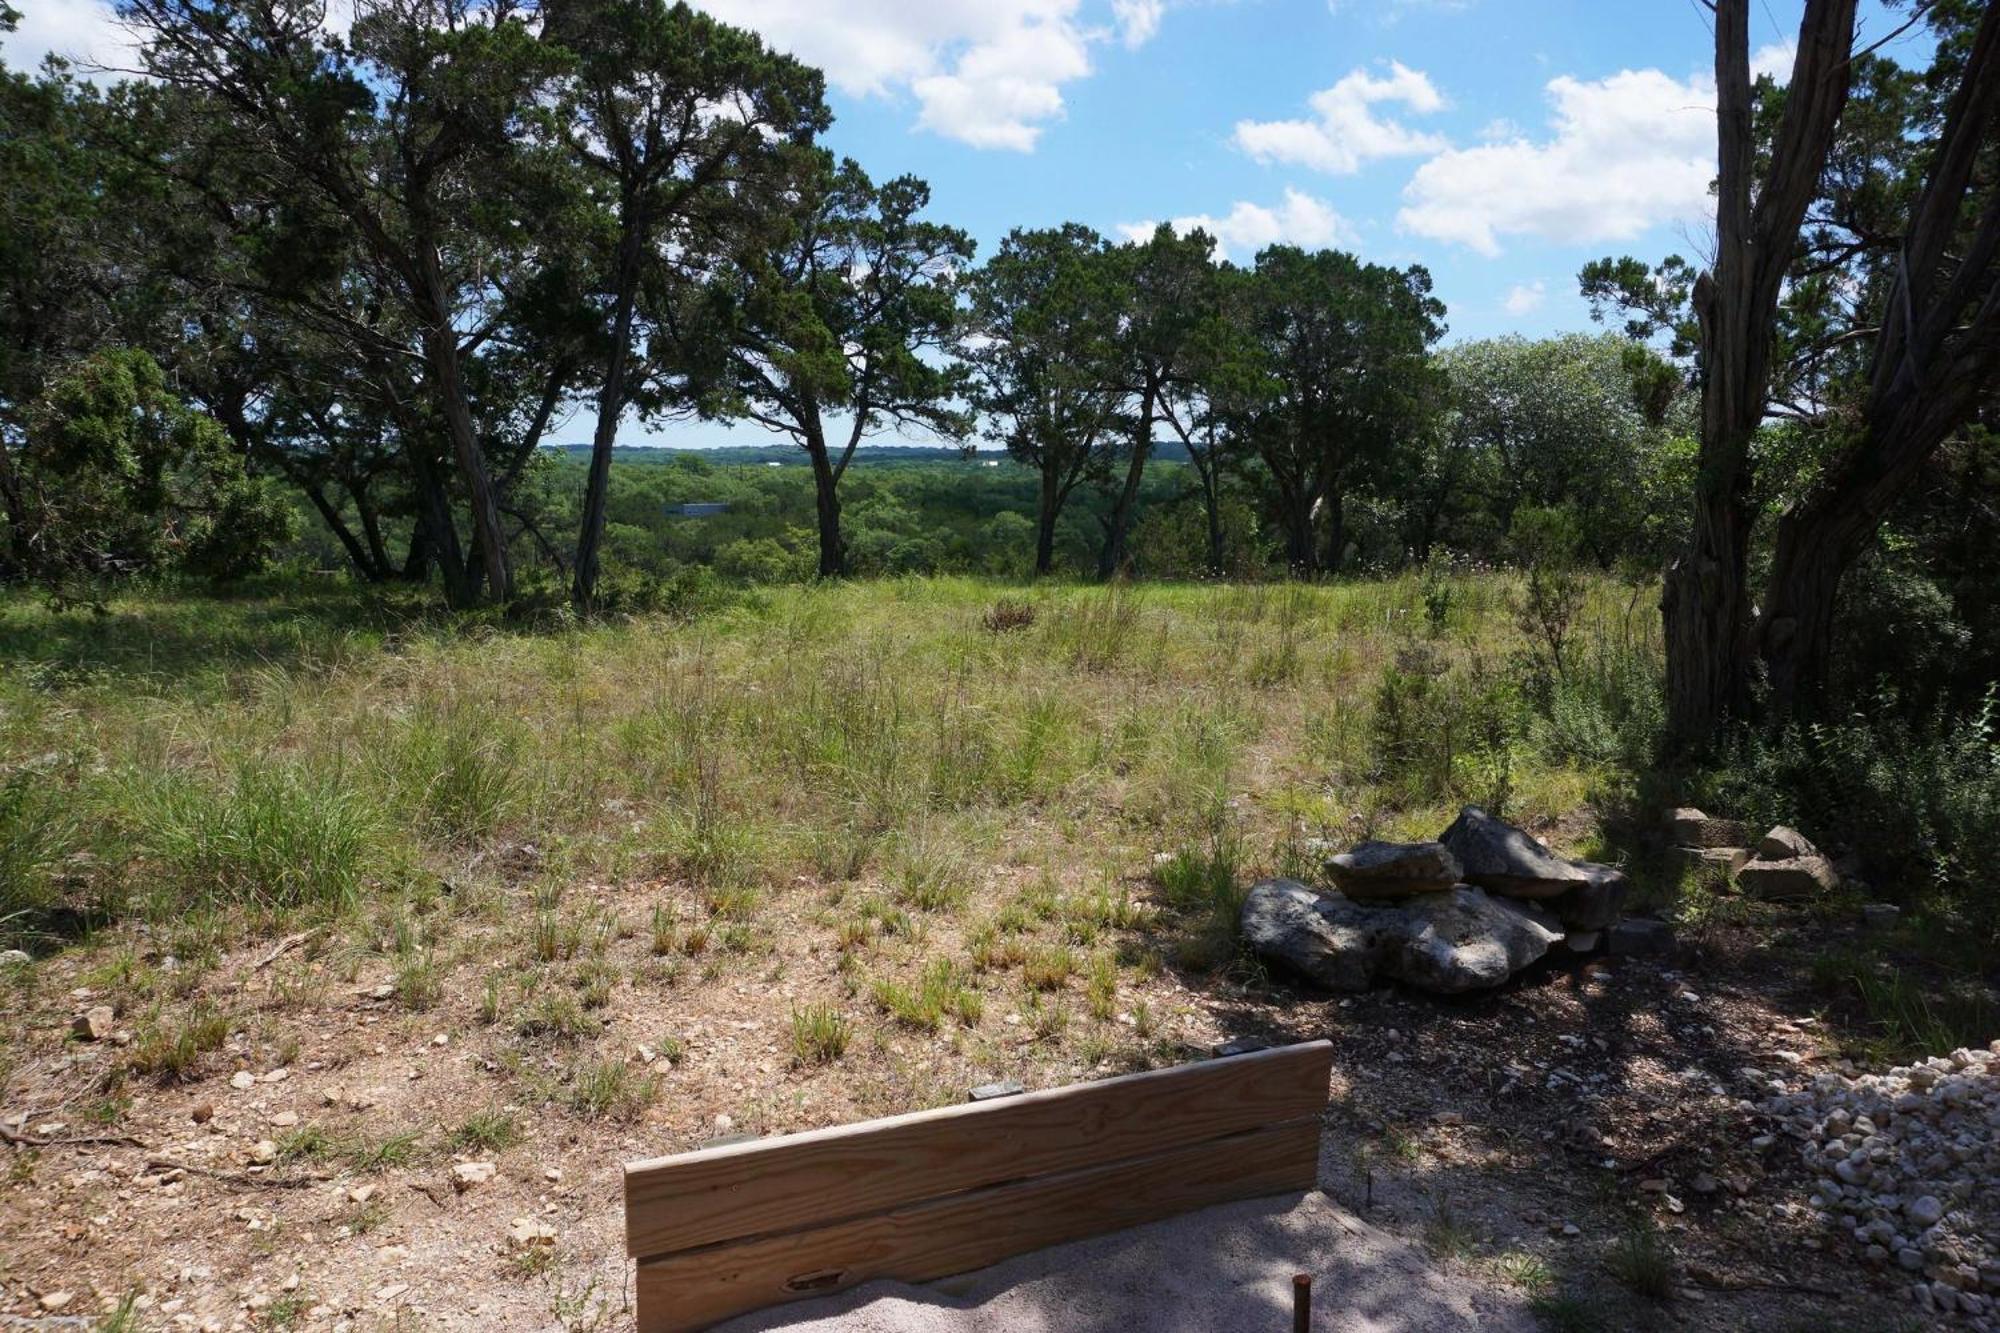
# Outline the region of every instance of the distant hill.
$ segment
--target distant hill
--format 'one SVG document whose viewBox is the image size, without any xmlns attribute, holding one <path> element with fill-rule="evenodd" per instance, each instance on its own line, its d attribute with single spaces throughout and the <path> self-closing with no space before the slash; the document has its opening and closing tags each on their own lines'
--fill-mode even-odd
<svg viewBox="0 0 2000 1333">
<path fill-rule="evenodd" d="M 690 448 L 651 446 L 614 448 L 614 462 L 637 464 L 663 464 L 680 457 L 697 457 L 716 464 L 806 466 L 806 457 L 799 448 L 783 445 L 757 445 Z M 864 445 L 855 453 L 854 466 L 960 463 L 975 466 L 986 462 L 1005 461 L 1005 453 L 988 449 L 971 454 L 949 446 Z M 1186 448 L 1177 441 L 1161 440 L 1154 443 L 1152 457 L 1163 462 L 1187 462 Z M 550 452 L 574 459 L 588 458 L 591 446 L 582 442 L 545 446 Z"/>
</svg>

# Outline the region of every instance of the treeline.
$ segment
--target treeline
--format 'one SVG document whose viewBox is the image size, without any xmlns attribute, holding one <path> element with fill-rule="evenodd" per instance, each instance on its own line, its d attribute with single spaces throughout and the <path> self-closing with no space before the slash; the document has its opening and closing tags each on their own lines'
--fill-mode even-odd
<svg viewBox="0 0 2000 1333">
<path fill-rule="evenodd" d="M 928 188 L 913 177 L 879 182 L 828 150 L 822 76 L 738 29 L 661 0 L 379 0 L 336 35 L 308 0 L 126 0 L 147 77 L 101 90 L 63 70 L 6 73 L 0 92 L 5 292 L 0 318 L 0 485 L 6 573 L 83 601 L 108 577 L 171 567 L 226 576 L 254 567 L 305 513 L 364 580 L 439 580 L 454 605 L 510 600 L 527 576 L 562 579 L 579 609 L 600 603 L 618 433 L 634 423 L 705 417 L 753 423 L 794 444 L 812 473 L 814 574 L 896 565 L 856 538 L 845 512 L 855 451 L 873 435 L 998 442 L 1035 477 L 1029 519 L 1018 560 L 976 556 L 981 565 L 1143 574 L 1134 546 L 1161 442 L 1188 461 L 1191 485 L 1173 488 L 1176 547 L 1162 548 L 1158 516 L 1143 564 L 1160 573 L 1323 572 L 1426 556 L 1436 546 L 1497 556 L 1518 507 L 1565 507 L 1597 560 L 1656 557 L 1663 504 L 1648 498 L 1674 431 L 1674 375 L 1645 350 L 1584 339 L 1434 349 L 1446 326 L 1427 273 L 1280 246 L 1232 266 L 1202 232 L 1117 244 L 1080 225 L 1011 232 L 982 264 L 965 232 L 927 217 Z M 582 484 L 548 452 L 557 431 L 591 437 Z"/>
</svg>

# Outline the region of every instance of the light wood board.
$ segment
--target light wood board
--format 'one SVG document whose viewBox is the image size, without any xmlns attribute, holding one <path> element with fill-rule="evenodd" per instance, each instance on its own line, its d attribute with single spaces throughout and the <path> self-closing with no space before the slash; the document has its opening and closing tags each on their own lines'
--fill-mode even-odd
<svg viewBox="0 0 2000 1333">
<path fill-rule="evenodd" d="M 707 1246 L 641 1262 L 636 1273 L 639 1333 L 683 1333 L 757 1308 L 829 1294 L 877 1278 L 917 1283 L 981 1268 L 1013 1255 L 1230 1201 L 1309 1190 L 1315 1183 L 1321 1129 L 1315 1114 L 1231 1136 L 1083 1168 L 974 1189 L 820 1227 Z"/>
<path fill-rule="evenodd" d="M 628 1164 L 624 1181 L 628 1254 L 643 1259 L 706 1245 L 869 1216 L 955 1192 L 1111 1162 L 1318 1114 L 1326 1100 L 1332 1046 L 1318 1041 L 1072 1086 Z"/>
</svg>

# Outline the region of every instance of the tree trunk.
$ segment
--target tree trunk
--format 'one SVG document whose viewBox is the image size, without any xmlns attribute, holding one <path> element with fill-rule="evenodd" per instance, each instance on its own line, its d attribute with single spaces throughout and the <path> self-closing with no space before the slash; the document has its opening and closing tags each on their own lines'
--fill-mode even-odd
<svg viewBox="0 0 2000 1333">
<path fill-rule="evenodd" d="M 1054 531 L 1060 507 L 1061 497 L 1057 477 L 1053 465 L 1045 461 L 1040 471 L 1040 482 L 1037 511 L 1037 533 L 1034 569 L 1036 578 L 1047 576 L 1052 571 Z"/>
<path fill-rule="evenodd" d="M 426 363 L 434 379 L 434 389 L 445 423 L 459 473 L 465 485 L 471 514 L 475 551 L 486 588 L 485 600 L 503 602 L 512 596 L 512 574 L 496 495 L 477 435 L 463 383 L 457 337 L 444 313 L 440 281 L 433 270 L 433 323 L 425 332 Z M 474 602 L 480 600 L 477 580 L 469 583 Z"/>
<path fill-rule="evenodd" d="M 635 204 L 628 198 L 620 212 L 625 224 L 618 260 L 616 301 L 612 336 L 598 398 L 597 418 L 593 436 L 590 468 L 573 568 L 572 603 L 579 612 L 587 612 L 594 607 L 608 499 L 609 476 L 618 428 L 626 401 L 625 385 L 636 294 L 642 219 L 633 216 Z"/>
<path fill-rule="evenodd" d="M 1098 572 L 1100 579 L 1111 579 L 1124 568 L 1131 516 L 1135 506 L 1151 445 L 1157 387 L 1149 377 L 1142 389 L 1140 409 L 1134 435 L 1132 453 L 1125 480 L 1109 517 L 1105 540 L 1101 551 Z"/>
<path fill-rule="evenodd" d="M 365 484 L 350 482 L 345 485 L 358 515 L 373 566 L 382 572 L 382 578 L 387 578 L 392 568 L 382 533 L 379 516 L 368 496 Z"/>
<path fill-rule="evenodd" d="M 1344 510 L 1344 497 L 1341 489 L 1337 483 L 1328 487 L 1323 497 L 1325 510 L 1328 518 L 1328 536 L 1325 559 L 1320 567 L 1328 573 L 1339 573 L 1343 562 L 1346 533 Z"/>
<path fill-rule="evenodd" d="M 1752 521 L 1750 443 L 1765 414 L 1776 302 L 1847 95 L 1855 0 L 1808 0 L 1801 22 L 1798 55 L 1765 178 L 1752 190 L 1756 164 L 1749 58 L 1749 0 L 1716 0 L 1714 7 L 1718 145 L 1716 262 L 1695 284 L 1694 305 L 1700 324 L 1701 419 L 1692 531 L 1687 547 L 1668 572 L 1662 598 L 1669 734 L 1683 748 L 1706 744 L 1726 717 L 1743 713 L 1749 697 L 1749 615 L 1747 557 Z"/>
<path fill-rule="evenodd" d="M 419 498 L 418 516 L 430 560 L 435 561 L 443 577 L 448 602 L 455 608 L 464 608 L 477 604 L 479 597 L 478 579 L 466 565 L 445 489 L 436 464 L 419 447 L 410 452 Z"/>
<path fill-rule="evenodd" d="M 829 454 L 820 422 L 814 421 L 807 425 L 806 444 L 814 478 L 819 548 L 818 574 L 821 579 L 843 577 L 848 572 L 843 539 L 840 528 L 840 505 L 837 491 L 838 479 Z"/>
<path fill-rule="evenodd" d="M 347 525 L 336 507 L 331 504 L 319 484 L 300 481 L 301 488 L 328 528 L 341 544 L 355 570 L 368 582 L 380 582 L 386 575 L 386 570 L 377 565 L 361 541 Z"/>
<path fill-rule="evenodd" d="M 1312 578 L 1318 571 L 1318 554 L 1314 534 L 1314 502 L 1303 487 L 1281 489 L 1280 496 L 1286 526 L 1288 567 L 1294 578 Z"/>
</svg>

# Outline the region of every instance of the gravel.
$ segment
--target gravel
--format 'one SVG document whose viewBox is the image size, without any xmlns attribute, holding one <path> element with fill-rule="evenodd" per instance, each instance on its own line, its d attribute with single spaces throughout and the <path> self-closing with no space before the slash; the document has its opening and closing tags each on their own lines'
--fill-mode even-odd
<svg viewBox="0 0 2000 1333">
<path fill-rule="evenodd" d="M 1801 1145 L 1803 1160 L 1818 1178 L 1810 1203 L 1825 1224 L 1850 1236 L 1860 1262 L 1893 1277 L 1925 1312 L 1961 1315 L 1973 1329 L 2000 1332 L 2000 1093 L 2000 1040 L 1985 1050 L 1960 1050 L 1874 1075 L 1821 1074 L 1800 1091 L 1774 1097 L 1764 1107 Z"/>
</svg>

